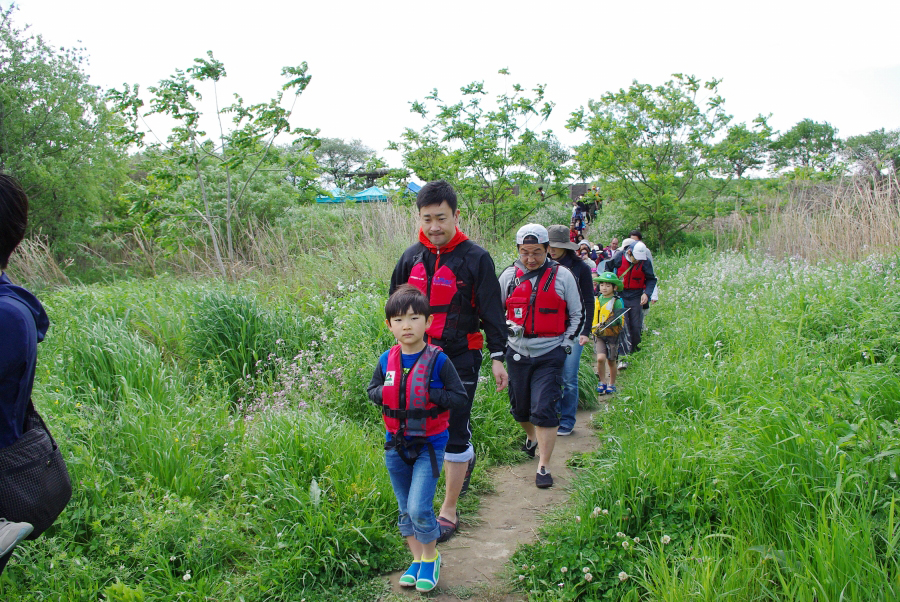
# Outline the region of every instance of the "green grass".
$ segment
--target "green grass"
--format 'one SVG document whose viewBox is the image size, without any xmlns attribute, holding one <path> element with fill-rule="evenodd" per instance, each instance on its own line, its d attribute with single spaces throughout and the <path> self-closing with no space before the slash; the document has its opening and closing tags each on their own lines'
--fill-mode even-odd
<svg viewBox="0 0 900 602">
<path fill-rule="evenodd" d="M 660 303 L 651 310 L 644 352 L 635 357 L 608 412 L 594 415 L 605 445 L 586 460 L 570 508 L 547 527 L 539 543 L 521 548 L 512 560 L 531 599 L 800 600 L 892 600 L 900 596 L 900 561 L 896 515 L 900 491 L 900 415 L 896 359 L 900 346 L 900 288 L 896 276 L 897 258 L 869 259 L 851 273 L 845 266 L 771 260 L 748 255 L 698 252 L 659 261 L 658 271 L 665 277 Z M 585 566 L 592 573 L 590 583 L 582 577 Z"/>
<path fill-rule="evenodd" d="M 378 356 L 393 343 L 383 320 L 384 285 L 340 281 L 330 294 L 292 295 L 278 281 L 267 287 L 247 280 L 236 286 L 165 278 L 66 288 L 42 295 L 53 325 L 41 347 L 34 399 L 60 442 L 75 486 L 72 501 L 57 523 L 40 540 L 20 546 L 0 580 L 0 598 L 30 600 L 244 599 L 249 600 L 370 600 L 386 592 L 382 573 L 403 567 L 407 552 L 396 528 L 396 504 L 383 463 L 383 422 L 365 392 Z M 473 479 L 474 492 L 491 488 L 483 471 L 498 461 L 518 461 L 518 428 L 509 418 L 507 397 L 482 386 L 473 412 L 480 460 Z M 477 505 L 477 496 L 467 496 L 462 503 L 471 512 Z M 491 373 L 486 361 L 481 379 Z"/>
</svg>

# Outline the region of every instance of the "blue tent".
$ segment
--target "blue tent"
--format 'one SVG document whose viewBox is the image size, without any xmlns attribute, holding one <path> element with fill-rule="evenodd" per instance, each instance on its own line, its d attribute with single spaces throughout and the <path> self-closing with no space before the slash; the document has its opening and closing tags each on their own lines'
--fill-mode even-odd
<svg viewBox="0 0 900 602">
<path fill-rule="evenodd" d="M 362 191 L 349 198 L 357 202 L 388 202 L 388 196 L 385 191 L 376 186 L 373 186 Z"/>
<path fill-rule="evenodd" d="M 315 198 L 317 203 L 341 203 L 345 202 L 344 193 L 339 188 L 335 188 L 328 191 L 326 195 L 319 195 Z"/>
<path fill-rule="evenodd" d="M 407 190 L 413 194 L 413 195 L 417 195 L 417 194 L 421 189 L 422 187 L 414 182 L 409 182 L 407 185 Z"/>
</svg>

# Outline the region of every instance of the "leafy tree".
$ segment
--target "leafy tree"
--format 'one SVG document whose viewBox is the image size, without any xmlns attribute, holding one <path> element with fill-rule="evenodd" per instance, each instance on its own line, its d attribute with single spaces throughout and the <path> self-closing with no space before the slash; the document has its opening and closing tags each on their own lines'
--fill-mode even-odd
<svg viewBox="0 0 900 602">
<path fill-rule="evenodd" d="M 329 179 L 337 185 L 339 178 L 368 165 L 375 157 L 375 152 L 357 139 L 347 142 L 339 138 L 322 138 L 318 147 L 314 152 L 314 156 L 322 171 L 327 174 Z"/>
<path fill-rule="evenodd" d="M 294 91 L 294 103 L 310 82 L 306 64 L 281 69 L 288 80 L 270 101 L 247 106 L 238 94 L 231 105 L 219 108 L 217 84 L 226 74 L 224 66 L 209 51 L 206 58 L 196 58 L 193 66 L 184 71 L 178 68 L 172 76 L 151 87 L 150 109 L 145 115 L 159 114 L 168 116 L 176 122 L 165 144 L 155 143 L 149 145 L 154 160 L 150 173 L 152 190 L 142 195 L 144 203 L 178 204 L 179 208 L 166 207 L 159 212 L 184 218 L 195 214 L 207 227 L 220 271 L 227 276 L 222 255 L 220 224 L 224 223 L 226 248 L 229 260 L 234 260 L 233 218 L 245 211 L 246 196 L 251 182 L 265 164 L 273 159 L 274 140 L 281 134 L 296 135 L 303 149 L 315 147 L 317 131 L 291 127 L 289 120 L 293 109 L 286 109 L 281 106 L 284 91 Z M 144 133 L 137 127 L 143 104 L 136 86 L 129 88 L 126 84 L 123 90 L 110 90 L 109 96 L 119 110 L 130 117 L 128 127 L 121 130 L 121 142 L 144 146 Z M 194 82 L 210 83 L 215 97 L 216 117 L 219 127 L 218 140 L 208 138 L 200 127 L 201 115 L 195 104 L 203 98 Z M 233 128 L 227 132 L 222 123 L 223 116 L 230 116 Z M 242 168 L 240 179 L 232 178 Z"/>
<path fill-rule="evenodd" d="M 30 199 L 30 226 L 33 231 L 39 230 L 56 244 L 87 241 L 125 178 L 125 155 L 115 146 L 113 134 L 121 119 L 108 110 L 97 87 L 90 85 L 88 77 L 82 70 L 87 58 L 81 48 L 55 48 L 45 43 L 41 36 L 28 34 L 28 28 L 17 28 L 12 21 L 13 8 L 0 11 L 0 169 L 13 175 L 21 181 Z"/>
<path fill-rule="evenodd" d="M 542 185 L 552 180 L 561 181 L 568 175 L 568 171 L 563 167 L 571 158 L 569 150 L 553 135 L 552 131 L 545 131 L 541 139 L 532 133 L 514 149 L 516 155 L 519 159 L 521 165 L 537 177 L 537 182 Z"/>
<path fill-rule="evenodd" d="M 772 143 L 774 165 L 780 169 L 791 167 L 826 172 L 835 168 L 842 148 L 842 143 L 838 135 L 838 131 L 827 122 L 819 123 L 809 119 L 804 119 Z"/>
<path fill-rule="evenodd" d="M 853 136 L 847 139 L 845 146 L 848 158 L 855 162 L 861 173 L 879 179 L 886 170 L 890 173 L 896 174 L 900 173 L 900 130 L 887 131 L 883 128 L 863 135 Z"/>
<path fill-rule="evenodd" d="M 492 106 L 485 102 L 486 92 L 483 82 L 474 82 L 461 88 L 463 99 L 453 104 L 443 101 L 435 88 L 424 100 L 411 103 L 411 111 L 418 114 L 427 122 L 420 131 L 406 128 L 399 142 L 392 142 L 389 148 L 401 151 L 405 165 L 424 180 L 443 178 L 451 182 L 470 211 L 476 213 L 482 205 L 488 208 L 492 230 L 495 237 L 533 208 L 537 201 L 515 198 L 514 192 L 516 184 L 528 184 L 532 178 L 522 168 L 526 155 L 525 150 L 539 141 L 531 127 L 532 119 L 542 124 L 551 114 L 554 104 L 545 99 L 545 85 L 537 85 L 529 95 L 519 83 L 512 86 L 511 91 L 499 94 Z M 552 157 L 546 157 L 540 168 L 545 175 L 564 173 L 552 164 Z M 552 132 L 544 132 L 544 140 L 551 140 Z M 508 70 L 502 68 L 500 74 L 509 75 Z M 562 182 L 554 182 L 552 186 L 562 187 Z"/>
<path fill-rule="evenodd" d="M 703 82 L 694 77 L 675 73 L 672 80 L 655 87 L 634 81 L 630 88 L 609 93 L 572 113 L 566 127 L 572 131 L 582 130 L 588 134 L 587 142 L 577 147 L 579 168 L 600 174 L 607 182 L 604 191 L 627 204 L 635 224 L 652 233 L 661 247 L 665 247 L 676 235 L 700 218 L 711 214 L 714 201 L 727 184 L 727 180 L 713 177 L 714 163 L 713 139 L 727 126 L 731 117 L 724 112 L 722 97 L 717 94 L 718 80 Z"/>
<path fill-rule="evenodd" d="M 760 115 L 753 121 L 754 125 L 750 128 L 744 122 L 730 127 L 724 140 L 717 144 L 715 148 L 715 153 L 722 162 L 722 171 L 727 174 L 734 174 L 739 180 L 748 169 L 758 169 L 765 165 L 773 131 L 767 123 L 767 117 Z"/>
</svg>

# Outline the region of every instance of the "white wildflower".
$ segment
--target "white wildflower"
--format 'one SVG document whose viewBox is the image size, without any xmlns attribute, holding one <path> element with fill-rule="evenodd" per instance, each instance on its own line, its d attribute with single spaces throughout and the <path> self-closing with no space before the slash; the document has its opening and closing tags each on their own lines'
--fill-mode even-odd
<svg viewBox="0 0 900 602">
<path fill-rule="evenodd" d="M 621 583 L 622 582 L 626 581 L 629 577 L 629 576 L 626 572 L 622 571 L 617 575 Z"/>
<path fill-rule="evenodd" d="M 670 544 L 671 540 L 670 536 L 666 535 L 664 535 L 661 540 L 664 545 Z"/>
<path fill-rule="evenodd" d="M 586 573 L 584 577 L 587 582 L 591 582 L 593 579 L 593 577 L 591 573 Z"/>
</svg>

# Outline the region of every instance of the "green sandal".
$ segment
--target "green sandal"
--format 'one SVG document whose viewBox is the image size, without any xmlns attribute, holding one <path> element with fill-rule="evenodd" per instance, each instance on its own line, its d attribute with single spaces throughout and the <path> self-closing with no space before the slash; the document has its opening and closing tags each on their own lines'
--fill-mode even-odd
<svg viewBox="0 0 900 602">
<path fill-rule="evenodd" d="M 422 561 L 421 565 L 416 583 L 416 590 L 420 592 L 430 592 L 436 588 L 439 577 L 441 558 L 439 553 L 433 562 Z"/>
<path fill-rule="evenodd" d="M 421 562 L 413 562 L 404 574 L 399 578 L 399 585 L 402 587 L 416 587 L 418 576 L 420 570 Z"/>
</svg>

